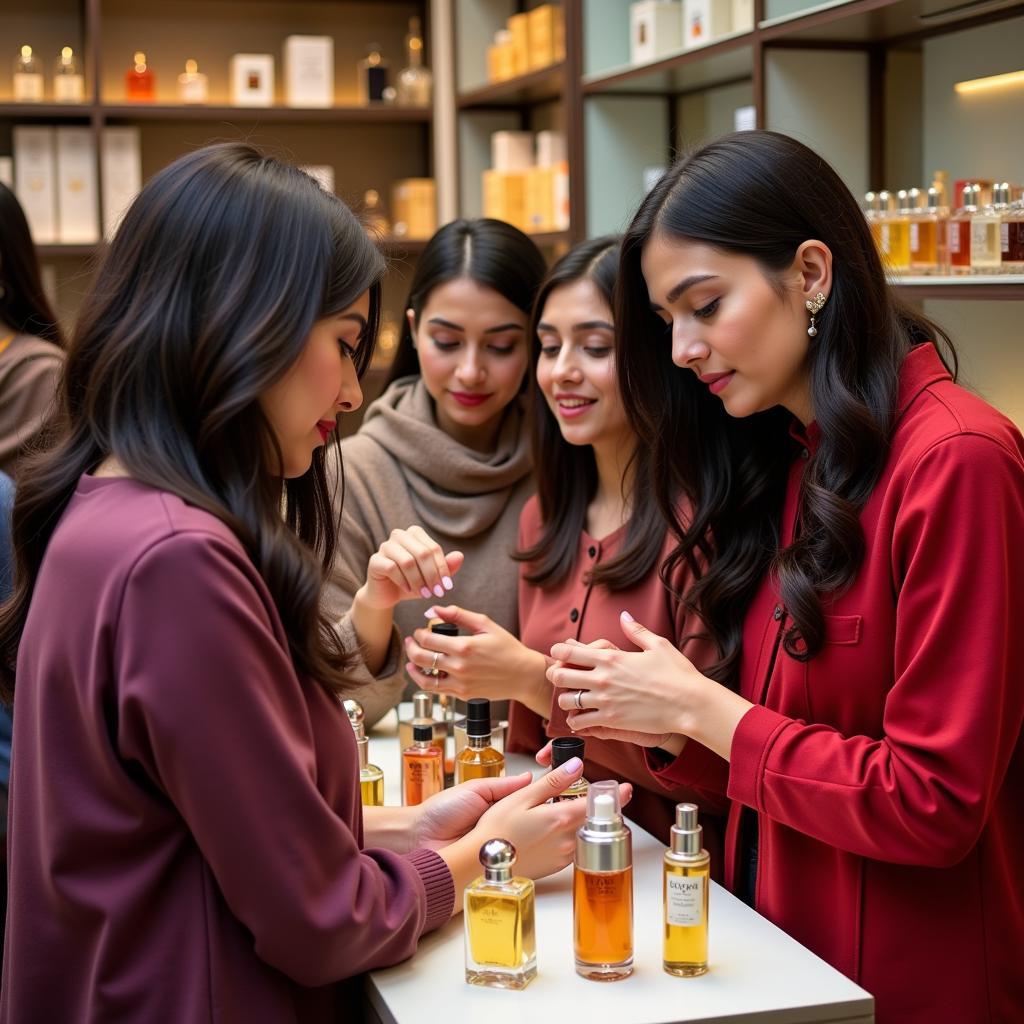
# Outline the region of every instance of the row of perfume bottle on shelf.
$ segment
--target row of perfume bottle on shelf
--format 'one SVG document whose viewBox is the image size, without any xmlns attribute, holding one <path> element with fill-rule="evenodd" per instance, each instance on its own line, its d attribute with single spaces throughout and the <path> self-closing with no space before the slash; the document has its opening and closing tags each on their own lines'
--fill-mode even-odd
<svg viewBox="0 0 1024 1024">
<path fill-rule="evenodd" d="M 16 102 L 43 102 L 45 98 L 45 74 L 44 61 L 36 54 L 31 45 L 21 45 L 19 53 L 14 62 L 13 95 Z M 85 98 L 84 78 L 72 47 L 64 46 L 53 64 L 52 83 L 52 99 L 56 102 L 70 103 L 83 102 Z"/>
<path fill-rule="evenodd" d="M 561 6 L 554 4 L 544 4 L 527 11 L 523 11 L 508 18 L 505 27 L 495 32 L 493 44 L 488 47 L 487 58 L 488 81 L 493 84 L 540 70 L 565 59 L 565 36 L 564 15 Z"/>
<path fill-rule="evenodd" d="M 600 781 L 589 787 L 586 823 L 577 831 L 573 872 L 573 935 L 576 973 L 589 980 L 614 981 L 630 977 L 634 968 L 632 836 L 622 817 L 617 781 Z M 492 839 L 481 847 L 480 858 L 484 873 L 467 887 L 464 894 L 465 978 L 472 985 L 523 990 L 537 974 L 534 882 L 514 875 L 515 849 L 506 839 Z M 710 881 L 710 858 L 703 845 L 696 804 L 679 803 L 662 869 L 662 967 L 675 977 L 697 977 L 708 970 L 708 908 Z"/>
<path fill-rule="evenodd" d="M 944 186 L 941 182 L 923 191 L 916 188 L 891 193 L 887 191 L 869 192 L 865 195 L 864 210 L 876 246 L 889 270 L 898 273 L 958 275 L 975 274 L 1024 274 L 1024 194 L 1007 183 L 988 184 L 966 182 L 958 183 L 958 198 L 951 209 L 946 203 Z"/>
</svg>

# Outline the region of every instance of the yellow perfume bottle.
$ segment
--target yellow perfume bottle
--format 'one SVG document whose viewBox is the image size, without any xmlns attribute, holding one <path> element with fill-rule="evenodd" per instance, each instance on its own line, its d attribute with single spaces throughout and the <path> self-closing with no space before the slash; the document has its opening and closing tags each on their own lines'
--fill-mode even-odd
<svg viewBox="0 0 1024 1024">
<path fill-rule="evenodd" d="M 584 741 L 581 737 L 571 736 L 552 739 L 551 752 L 551 771 L 555 770 L 576 756 L 583 761 L 585 745 Z M 560 794 L 552 798 L 551 803 L 586 798 L 589 787 L 587 780 L 581 776 L 578 780 Z"/>
<path fill-rule="evenodd" d="M 623 821 L 620 808 L 618 784 L 613 781 L 601 781 L 589 787 L 586 822 L 577 832 L 574 868 L 573 900 L 575 963 L 577 974 L 590 980 L 611 981 L 627 978 L 633 972 L 633 885 L 631 832 Z"/>
<path fill-rule="evenodd" d="M 485 873 L 466 888 L 464 898 L 466 961 L 466 980 L 469 984 L 510 989 L 524 989 L 536 975 L 534 884 L 531 879 L 513 876 L 512 869 L 516 859 L 515 847 L 508 841 L 497 837 L 482 845 L 479 857 Z"/>
<path fill-rule="evenodd" d="M 702 827 L 697 823 L 698 809 L 695 804 L 681 803 L 676 806 L 676 823 L 671 829 L 671 844 L 663 859 L 664 943 L 663 967 L 666 972 L 677 977 L 693 977 L 707 972 L 709 877 L 709 854 L 702 847 Z"/>
<path fill-rule="evenodd" d="M 467 703 L 467 718 L 466 722 L 467 746 L 459 753 L 455 763 L 455 784 L 478 778 L 497 778 L 504 773 L 505 755 L 491 746 L 491 722 L 490 701 L 484 698 L 471 698 Z"/>
<path fill-rule="evenodd" d="M 382 769 L 368 762 L 368 743 L 363 724 L 364 714 L 362 706 L 356 701 L 350 699 L 344 701 L 344 707 L 355 734 L 359 759 L 361 798 L 362 806 L 384 806 L 384 783 Z"/>
</svg>

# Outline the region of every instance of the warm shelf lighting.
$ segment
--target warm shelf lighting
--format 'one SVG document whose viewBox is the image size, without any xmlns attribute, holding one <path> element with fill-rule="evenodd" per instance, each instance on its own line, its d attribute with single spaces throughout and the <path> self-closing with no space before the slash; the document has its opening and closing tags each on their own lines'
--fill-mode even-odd
<svg viewBox="0 0 1024 1024">
<path fill-rule="evenodd" d="M 957 82 L 954 87 L 955 91 L 962 94 L 1014 86 L 1024 86 L 1024 70 L 1021 70 L 977 79 Z"/>
</svg>

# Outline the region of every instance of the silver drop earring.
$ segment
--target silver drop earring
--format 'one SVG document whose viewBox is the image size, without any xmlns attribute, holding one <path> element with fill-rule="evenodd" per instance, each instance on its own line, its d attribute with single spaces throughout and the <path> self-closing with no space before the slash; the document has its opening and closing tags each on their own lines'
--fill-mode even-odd
<svg viewBox="0 0 1024 1024">
<path fill-rule="evenodd" d="M 821 310 L 825 304 L 826 300 L 825 294 L 819 291 L 814 298 L 805 301 L 805 306 L 811 315 L 810 322 L 807 332 L 810 337 L 815 337 L 817 334 L 817 329 L 815 321 L 815 317 Z"/>
</svg>

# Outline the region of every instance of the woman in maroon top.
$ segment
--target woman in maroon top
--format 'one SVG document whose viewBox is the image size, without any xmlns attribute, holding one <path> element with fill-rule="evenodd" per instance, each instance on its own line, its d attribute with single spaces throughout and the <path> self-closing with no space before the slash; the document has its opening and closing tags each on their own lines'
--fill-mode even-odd
<svg viewBox="0 0 1024 1024">
<path fill-rule="evenodd" d="M 384 262 L 348 209 L 305 174 L 239 143 L 198 150 L 156 174 L 127 212 L 81 313 L 61 394 L 64 426 L 54 448 L 25 467 L 14 512 L 15 594 L 0 612 L 0 680 L 8 697 L 17 685 L 10 813 L 10 897 L 0 1013 L 1 1021 L 326 1021 L 359 1012 L 339 999 L 338 980 L 409 957 L 420 935 L 450 919 L 463 888 L 478 872 L 478 847 L 496 834 L 510 838 L 519 851 L 518 871 L 539 876 L 565 865 L 582 812 L 544 802 L 581 773 L 581 762 L 527 786 L 528 776 L 466 785 L 412 808 L 362 808 L 354 736 L 337 698 L 349 662 L 319 607 L 336 537 L 323 454 L 338 417 L 361 403 L 359 379 L 373 352 Z"/>
<path fill-rule="evenodd" d="M 617 319 L 622 333 L 620 368 L 627 404 L 654 459 L 656 493 L 680 543 L 672 558 L 706 566 L 689 596 L 717 640 L 719 661 L 701 673 L 671 644 L 623 614 L 622 631 L 642 653 L 556 645 L 551 654 L 582 667 L 552 666 L 552 679 L 575 728 L 649 733 L 655 773 L 733 798 L 727 834 L 726 881 L 771 919 L 875 995 L 879 1024 L 1019 1021 L 1024 1007 L 1024 912 L 1019 875 L 1024 859 L 1024 629 L 1024 438 L 1004 416 L 959 386 L 934 345 L 942 332 L 895 298 L 854 197 L 824 160 L 792 139 L 763 131 L 717 139 L 679 162 L 647 196 L 624 240 Z M 676 487 L 693 497 L 691 522 L 674 518 Z M 651 306 L 669 329 L 653 344 Z M 675 446 L 678 430 L 694 443 Z"/>
<path fill-rule="evenodd" d="M 438 687 L 463 697 L 511 698 L 509 748 L 534 753 L 545 747 L 549 737 L 569 735 L 564 712 L 552 700 L 555 692 L 545 676 L 551 644 L 570 636 L 585 643 L 610 633 L 623 606 L 679 643 L 698 664 L 707 662 L 710 651 L 700 637 L 701 625 L 679 600 L 691 580 L 687 567 L 680 567 L 666 587 L 656 571 L 669 552 L 667 532 L 656 505 L 650 499 L 649 465 L 636 448 L 636 436 L 626 418 L 615 369 L 615 331 L 611 308 L 619 260 L 619 238 L 609 236 L 582 243 L 557 262 L 540 286 L 530 332 L 535 339 L 532 445 L 539 493 L 528 501 L 519 520 L 519 558 L 523 563 L 519 587 L 519 640 L 484 615 L 451 605 L 430 611 L 473 632 L 471 636 L 451 638 L 422 629 L 408 642 L 409 673 L 425 690 Z M 616 777 L 637 783 L 627 814 L 659 838 L 667 838 L 675 802 L 697 798 L 690 787 L 660 784 L 647 770 L 643 749 L 629 742 L 593 740 L 587 747 L 586 772 L 589 779 Z M 432 665 L 435 650 L 446 676 L 440 681 L 421 672 Z M 714 849 L 720 837 L 710 816 L 707 830 Z M 708 811 L 724 811 L 725 800 L 712 797 Z"/>
</svg>

